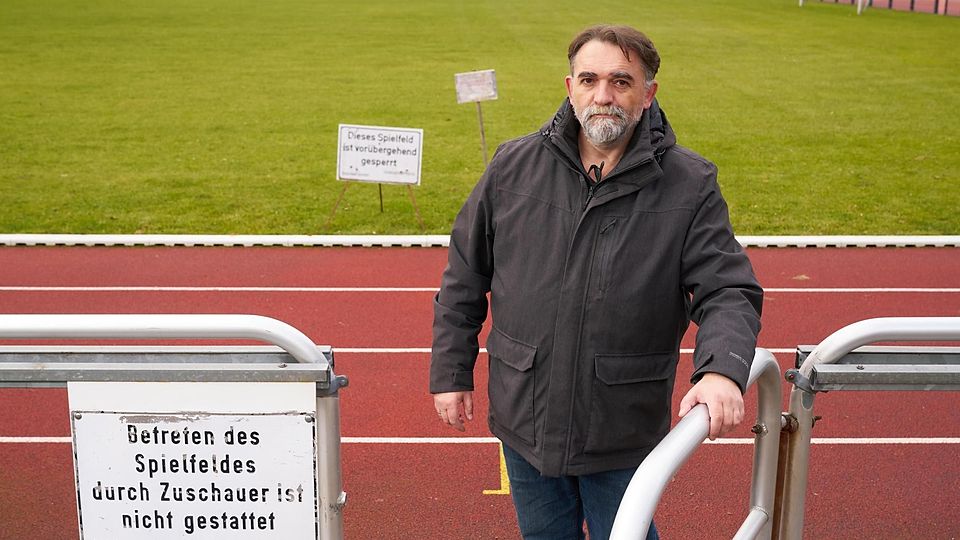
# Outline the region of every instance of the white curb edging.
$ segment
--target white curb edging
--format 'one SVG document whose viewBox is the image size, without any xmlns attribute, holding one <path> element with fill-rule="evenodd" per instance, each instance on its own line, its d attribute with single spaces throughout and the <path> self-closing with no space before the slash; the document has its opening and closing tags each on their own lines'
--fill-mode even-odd
<svg viewBox="0 0 960 540">
<path fill-rule="evenodd" d="M 178 235 L 142 234 L 0 234 L 0 246 L 238 246 L 252 247 L 257 246 L 352 247 L 448 247 L 449 235 Z M 883 235 L 879 236 L 737 236 L 738 241 L 745 247 L 960 247 L 960 236 L 917 236 Z"/>
</svg>

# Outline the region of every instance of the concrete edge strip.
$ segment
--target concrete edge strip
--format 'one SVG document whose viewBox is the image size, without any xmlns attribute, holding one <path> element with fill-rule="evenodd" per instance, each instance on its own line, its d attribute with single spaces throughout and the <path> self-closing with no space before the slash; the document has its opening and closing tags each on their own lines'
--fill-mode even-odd
<svg viewBox="0 0 960 540">
<path fill-rule="evenodd" d="M 151 246 L 248 247 L 448 247 L 449 235 L 179 235 L 145 234 L 0 234 L 0 246 Z M 960 236 L 917 236 L 899 235 L 855 236 L 737 236 L 738 241 L 746 247 L 960 247 Z"/>
</svg>

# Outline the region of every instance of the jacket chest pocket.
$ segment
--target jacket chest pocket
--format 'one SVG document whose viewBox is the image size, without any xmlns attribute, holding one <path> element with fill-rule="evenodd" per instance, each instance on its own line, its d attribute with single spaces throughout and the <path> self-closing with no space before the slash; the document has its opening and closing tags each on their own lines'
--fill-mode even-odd
<svg viewBox="0 0 960 540">
<path fill-rule="evenodd" d="M 626 355 L 596 355 L 593 385 L 590 403 L 590 415 L 584 450 L 588 453 L 603 453 L 637 449 L 656 444 L 669 430 L 671 401 L 676 364 L 676 355 L 669 353 Z"/>
<path fill-rule="evenodd" d="M 597 277 L 596 281 L 599 292 L 606 292 L 610 280 L 611 266 L 613 264 L 614 254 L 615 235 L 620 218 L 616 217 L 607 217 L 602 221 L 597 235 L 595 255 L 595 272 Z"/>
<path fill-rule="evenodd" d="M 531 446 L 535 445 L 534 408 L 535 374 L 534 364 L 537 348 L 514 339 L 493 327 L 486 343 L 490 362 L 488 389 L 491 418 L 495 424 L 509 431 Z"/>
</svg>

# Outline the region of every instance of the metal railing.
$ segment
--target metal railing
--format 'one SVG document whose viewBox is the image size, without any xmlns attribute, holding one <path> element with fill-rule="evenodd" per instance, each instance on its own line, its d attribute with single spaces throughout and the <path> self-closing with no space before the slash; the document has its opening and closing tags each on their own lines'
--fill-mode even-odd
<svg viewBox="0 0 960 540">
<path fill-rule="evenodd" d="M 611 540 L 626 540 L 646 538 L 656 507 L 667 484 L 677 471 L 703 442 L 709 433 L 709 416 L 706 405 L 700 404 L 692 408 L 640 465 L 627 488 L 618 510 L 611 534 Z M 759 347 L 755 353 L 747 385 L 758 382 L 758 419 L 753 428 L 756 439 L 754 454 L 754 471 L 751 490 L 750 510 L 735 538 L 770 538 L 775 495 L 781 421 L 781 382 L 779 366 L 773 354 Z"/>
<path fill-rule="evenodd" d="M 319 353 L 314 343 L 299 330 L 281 321 L 263 316 L 235 314 L 202 315 L 194 314 L 76 314 L 61 315 L 13 314 L 0 316 L 0 338 L 7 339 L 251 339 L 274 344 L 284 349 L 300 362 L 327 364 L 327 359 Z"/>
<path fill-rule="evenodd" d="M 809 467 L 809 453 L 814 420 L 813 409 L 816 390 L 812 382 L 817 366 L 833 364 L 859 347 L 881 341 L 935 341 L 960 340 L 960 317 L 890 317 L 864 320 L 842 328 L 825 339 L 806 357 L 799 369 L 787 371 L 786 379 L 795 385 L 790 394 L 789 413 L 797 429 L 789 433 L 787 446 L 782 458 L 786 474 L 780 488 L 781 494 L 779 528 L 779 538 L 798 539 L 802 538 L 805 500 Z M 890 381 L 899 382 L 899 374 L 890 374 Z M 917 389 L 926 389 L 926 385 L 919 385 Z"/>
<path fill-rule="evenodd" d="M 0 315 L 0 339 L 140 339 L 161 340 L 184 339 L 248 339 L 270 343 L 281 348 L 302 365 L 303 369 L 288 369 L 295 366 L 268 360 L 269 364 L 243 365 L 214 363 L 196 364 L 184 363 L 182 350 L 177 349 L 178 363 L 169 364 L 157 363 L 163 356 L 162 348 L 157 349 L 151 364 L 145 366 L 132 361 L 107 364 L 100 362 L 26 361 L 0 362 L 0 386 L 20 386 L 77 380 L 184 380 L 284 380 L 308 380 L 317 383 L 317 436 L 316 445 L 318 504 L 318 530 L 322 539 L 339 539 L 343 537 L 342 509 L 347 497 L 342 490 L 339 398 L 338 389 L 347 385 L 347 378 L 334 376 L 332 363 L 321 349 L 299 330 L 283 322 L 263 316 L 226 314 L 220 315 L 173 314 L 153 315 L 103 315 L 99 314 L 61 315 Z M 6 347 L 16 350 L 15 356 L 25 356 L 30 347 Z M 57 356 L 48 346 L 40 356 Z M 109 348 L 97 348 L 102 353 L 108 352 Z"/>
</svg>

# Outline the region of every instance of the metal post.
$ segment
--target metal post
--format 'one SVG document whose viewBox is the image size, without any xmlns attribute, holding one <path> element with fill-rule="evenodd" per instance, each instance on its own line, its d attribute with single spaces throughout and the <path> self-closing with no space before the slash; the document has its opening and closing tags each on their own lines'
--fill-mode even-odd
<svg viewBox="0 0 960 540">
<path fill-rule="evenodd" d="M 780 495 L 783 510 L 778 537 L 793 540 L 802 538 L 805 503 L 809 465 L 809 454 L 813 423 L 813 410 L 815 394 L 810 385 L 810 377 L 815 365 L 833 363 L 858 347 L 879 341 L 931 341 L 960 339 L 960 318 L 942 317 L 893 317 L 864 320 L 845 327 L 832 334 L 819 344 L 806 359 L 798 370 L 792 370 L 787 373 L 787 380 L 795 384 L 790 396 L 790 415 L 797 423 L 797 430 L 789 435 L 787 454 L 784 458 L 786 473 Z"/>
<path fill-rule="evenodd" d="M 383 197 L 382 184 L 378 183 L 379 198 L 380 208 L 380 212 L 382 213 L 384 212 L 383 201 Z"/>
<path fill-rule="evenodd" d="M 482 113 L 482 110 L 480 101 L 477 101 L 476 103 L 478 115 L 480 131 L 481 142 L 483 157 L 484 168 L 488 164 L 487 154 L 487 148 L 485 138 L 485 131 Z"/>
<path fill-rule="evenodd" d="M 325 225 L 324 224 L 324 229 L 328 228 L 332 222 L 338 207 L 350 183 L 345 182 L 344 186 L 339 195 L 336 201 L 332 211 Z"/>
<path fill-rule="evenodd" d="M 421 232 L 425 232 L 425 227 L 415 199 L 414 194 L 412 187 L 408 183 L 407 187 L 408 191 L 418 222 L 420 226 Z"/>
<path fill-rule="evenodd" d="M 342 491 L 339 410 L 339 394 L 335 393 L 331 395 L 317 397 L 317 475 L 319 516 L 318 517 L 320 540 L 343 539 L 343 521 L 342 510 L 346 502 L 346 493 Z"/>
<path fill-rule="evenodd" d="M 751 370 L 752 377 L 756 369 L 760 371 L 755 377 L 758 381 L 758 419 L 752 430 L 755 435 L 752 485 L 751 483 L 750 512 L 734 539 L 772 538 L 773 525 L 772 521 L 775 505 L 780 432 L 782 426 L 781 403 L 782 397 L 779 365 L 772 353 L 764 349 L 757 349 L 753 366 L 759 366 Z"/>
</svg>

